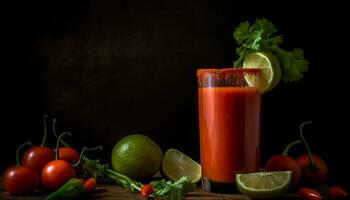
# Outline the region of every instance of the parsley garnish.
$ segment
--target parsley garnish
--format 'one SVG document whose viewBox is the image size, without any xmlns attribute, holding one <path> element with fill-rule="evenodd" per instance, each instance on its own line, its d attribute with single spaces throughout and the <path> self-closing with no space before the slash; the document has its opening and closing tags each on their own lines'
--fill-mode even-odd
<svg viewBox="0 0 350 200">
<path fill-rule="evenodd" d="M 235 49 L 239 57 L 234 63 L 234 68 L 241 68 L 244 60 L 245 56 L 250 53 L 260 51 L 264 51 L 269 52 L 276 56 L 281 66 L 282 70 L 282 78 L 284 82 L 290 82 L 299 81 L 303 76 L 303 72 L 307 71 L 309 66 L 309 62 L 304 58 L 304 54 L 303 50 L 299 48 L 289 51 L 283 49 L 278 46 L 283 43 L 283 36 L 274 34 L 278 31 L 273 24 L 264 18 L 262 19 L 256 19 L 255 23 L 251 25 L 248 21 L 239 24 L 239 25 L 234 32 L 233 36 L 239 46 Z"/>
</svg>

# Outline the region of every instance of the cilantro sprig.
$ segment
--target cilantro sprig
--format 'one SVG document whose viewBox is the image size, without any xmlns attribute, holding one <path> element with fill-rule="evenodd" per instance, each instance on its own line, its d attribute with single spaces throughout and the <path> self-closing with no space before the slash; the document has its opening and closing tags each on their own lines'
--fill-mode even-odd
<svg viewBox="0 0 350 200">
<path fill-rule="evenodd" d="M 165 200 L 180 200 L 185 198 L 186 194 L 187 193 L 194 190 L 196 188 L 196 184 L 192 183 L 188 177 L 184 176 L 175 181 L 167 180 L 169 181 L 164 180 L 156 181 L 152 181 L 151 184 L 153 186 L 154 190 L 154 196 L 163 198 Z"/>
<path fill-rule="evenodd" d="M 153 181 L 150 183 L 153 187 L 153 191 L 150 197 L 159 198 L 166 200 L 183 200 L 188 192 L 192 191 L 196 188 L 196 184 L 191 182 L 189 178 L 184 176 L 176 181 L 162 179 L 162 180 Z M 143 186 L 144 185 L 140 182 L 132 179 L 123 174 L 117 172 L 111 169 L 109 169 L 108 164 L 100 164 L 98 160 L 92 160 L 85 156 L 83 156 L 85 170 L 94 177 L 98 177 L 104 179 L 109 179 L 114 181 L 118 184 L 126 188 L 132 192 L 136 193 L 140 193 Z"/>
<path fill-rule="evenodd" d="M 240 68 L 242 67 L 245 56 L 250 53 L 260 51 L 264 51 L 272 53 L 278 60 L 281 66 L 282 70 L 282 80 L 285 82 L 294 82 L 298 81 L 303 77 L 303 73 L 307 71 L 309 67 L 309 61 L 304 58 L 304 54 L 303 50 L 299 48 L 289 51 L 282 49 L 279 45 L 283 43 L 283 35 L 275 35 L 277 32 L 277 30 L 273 24 L 263 17 L 262 19 L 256 19 L 255 23 L 251 24 L 247 21 L 239 24 L 239 25 L 234 32 L 233 36 L 239 46 L 236 48 L 236 52 L 239 56 L 238 59 L 234 61 L 234 68 Z"/>
</svg>

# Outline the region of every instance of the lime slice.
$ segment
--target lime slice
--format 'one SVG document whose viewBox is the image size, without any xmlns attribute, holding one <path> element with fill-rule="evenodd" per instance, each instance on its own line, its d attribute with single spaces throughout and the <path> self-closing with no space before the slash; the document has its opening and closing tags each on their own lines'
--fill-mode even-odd
<svg viewBox="0 0 350 200">
<path fill-rule="evenodd" d="M 261 94 L 262 94 L 271 90 L 278 84 L 281 79 L 281 68 L 279 63 L 277 59 L 273 54 L 266 52 L 255 52 L 257 53 L 252 53 L 247 55 L 244 60 L 243 64 L 243 68 L 256 68 L 261 70 L 259 75 L 258 80 L 256 80 L 256 76 L 246 75 L 245 78 L 247 82 L 250 86 L 254 86 L 258 88 Z"/>
<path fill-rule="evenodd" d="M 183 176 L 187 176 L 191 181 L 191 182 L 195 183 L 199 181 L 201 177 L 201 167 L 198 163 L 193 160 L 188 156 L 178 150 L 174 149 L 169 149 L 165 154 L 163 158 L 161 168 L 163 175 L 164 175 L 168 178 L 173 180 L 177 180 Z"/>
<path fill-rule="evenodd" d="M 263 172 L 243 174 L 236 174 L 236 184 L 239 190 L 244 194 L 250 197 L 255 198 L 269 198 L 280 195 L 284 193 L 289 189 L 291 183 L 292 171 L 275 171 L 273 172 Z"/>
</svg>

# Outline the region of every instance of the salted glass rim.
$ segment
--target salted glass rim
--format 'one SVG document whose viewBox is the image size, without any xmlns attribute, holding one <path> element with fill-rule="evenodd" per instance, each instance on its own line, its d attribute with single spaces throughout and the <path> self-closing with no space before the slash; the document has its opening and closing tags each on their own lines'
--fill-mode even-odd
<svg viewBox="0 0 350 200">
<path fill-rule="evenodd" d="M 213 74 L 233 73 L 249 73 L 258 74 L 261 70 L 257 68 L 201 68 L 197 69 L 197 78 L 201 78 L 203 75 L 208 73 Z"/>
</svg>

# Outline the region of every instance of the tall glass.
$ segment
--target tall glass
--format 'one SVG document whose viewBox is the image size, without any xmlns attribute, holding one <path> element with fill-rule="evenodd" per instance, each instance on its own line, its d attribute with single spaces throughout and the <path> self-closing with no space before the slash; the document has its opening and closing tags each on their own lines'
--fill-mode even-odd
<svg viewBox="0 0 350 200">
<path fill-rule="evenodd" d="M 200 137 L 200 149 L 202 172 L 202 186 L 204 190 L 211 192 L 219 192 L 230 193 L 234 191 L 234 182 L 236 173 L 245 173 L 258 171 L 260 164 L 259 146 L 260 138 L 260 116 L 261 98 L 258 89 L 253 85 L 257 85 L 259 69 L 242 69 L 228 68 L 226 69 L 197 69 L 198 87 L 199 119 Z"/>
</svg>

